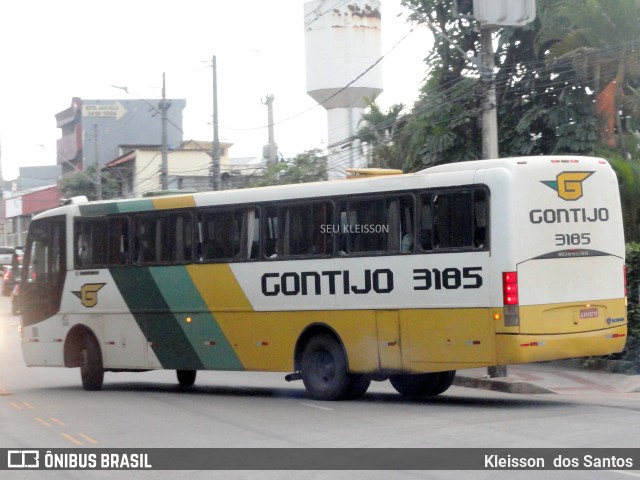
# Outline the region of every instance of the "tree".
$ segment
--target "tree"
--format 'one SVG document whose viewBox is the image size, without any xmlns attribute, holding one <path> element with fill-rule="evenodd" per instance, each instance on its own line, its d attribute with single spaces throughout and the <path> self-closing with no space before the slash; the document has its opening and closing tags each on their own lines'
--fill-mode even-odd
<svg viewBox="0 0 640 480">
<path fill-rule="evenodd" d="M 76 196 L 85 196 L 90 200 L 98 200 L 98 192 L 95 180 L 95 167 L 91 166 L 84 170 L 78 172 L 72 176 L 64 177 L 59 181 L 59 187 L 63 197 L 70 198 Z M 117 183 L 107 173 L 102 173 L 101 178 L 102 199 L 115 198 L 118 190 Z"/>
<path fill-rule="evenodd" d="M 404 108 L 404 104 L 393 104 L 385 114 L 373 100 L 369 105 L 367 111 L 362 116 L 360 122 L 360 128 L 357 135 L 361 141 L 367 145 L 369 158 L 368 167 L 402 169 L 404 160 L 400 143 L 398 137 L 398 132 L 402 130 L 404 118 L 399 115 Z"/>
<path fill-rule="evenodd" d="M 261 180 L 255 186 L 279 185 L 297 183 L 302 183 L 325 180 L 327 179 L 326 162 L 326 158 L 319 149 L 313 149 L 297 155 L 292 159 L 288 159 L 268 166 Z"/>
<path fill-rule="evenodd" d="M 498 46 L 495 53 L 496 70 L 495 74 L 499 128 L 499 148 L 501 156 L 528 155 L 559 153 L 592 153 L 597 139 L 597 120 L 593 114 L 593 98 L 585 87 L 576 83 L 576 73 L 568 68 L 554 68 L 545 61 L 546 49 L 536 49 L 536 39 L 556 0 L 538 0 L 538 16 L 534 22 L 524 27 L 499 29 L 495 35 Z M 411 170 L 436 164 L 481 158 L 483 84 L 473 61 L 480 53 L 479 36 L 471 20 L 454 16 L 451 8 L 452 0 L 405 0 L 405 4 L 413 5 L 417 13 L 412 17 L 415 21 L 426 24 L 434 33 L 434 47 L 427 59 L 430 75 L 407 122 L 411 137 L 406 155 L 406 169 Z"/>
<path fill-rule="evenodd" d="M 430 74 L 410 115 L 406 120 L 407 137 L 404 170 L 411 171 L 437 164 L 479 158 L 481 150 L 480 126 L 478 122 L 482 99 L 478 77 L 471 74 L 474 68 L 469 57 L 478 52 L 479 36 L 470 20 L 452 15 L 452 0 L 404 0 L 404 4 L 411 5 L 414 10 L 413 20 L 427 26 L 434 34 L 434 47 L 426 59 Z"/>
<path fill-rule="evenodd" d="M 618 0 L 614 2 L 599 0 L 564 0 L 555 4 L 540 33 L 538 42 L 544 49 L 548 48 L 548 61 L 560 68 L 567 67 L 574 71 L 579 82 L 594 91 L 598 119 L 600 140 L 612 148 L 617 147 L 624 148 L 625 129 L 622 120 L 624 116 L 637 115 L 639 101 L 636 89 L 640 79 L 640 57 L 637 51 L 637 44 L 640 39 L 640 26 L 637 21 L 640 16 L 640 0 Z"/>
</svg>

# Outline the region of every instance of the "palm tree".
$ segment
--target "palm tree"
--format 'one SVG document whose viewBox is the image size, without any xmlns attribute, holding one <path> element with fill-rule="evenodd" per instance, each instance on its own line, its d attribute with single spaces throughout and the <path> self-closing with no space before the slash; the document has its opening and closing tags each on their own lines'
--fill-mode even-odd
<svg viewBox="0 0 640 480">
<path fill-rule="evenodd" d="M 622 146 L 623 125 L 620 111 L 632 109 L 636 114 L 638 102 L 635 86 L 640 79 L 640 57 L 637 50 L 640 39 L 640 0 L 565 0 L 557 2 L 546 11 L 542 29 L 536 43 L 555 68 L 568 66 L 575 72 L 578 79 L 594 93 L 596 107 L 599 117 L 601 138 L 609 147 Z"/>
<path fill-rule="evenodd" d="M 401 112 L 404 108 L 404 104 L 393 104 L 385 114 L 373 100 L 368 107 L 368 111 L 363 114 L 360 120 L 360 128 L 358 132 L 358 138 L 363 142 L 367 144 L 369 157 L 368 166 L 372 167 L 402 169 L 404 160 L 401 150 L 398 146 L 398 130 L 402 122 Z"/>
</svg>

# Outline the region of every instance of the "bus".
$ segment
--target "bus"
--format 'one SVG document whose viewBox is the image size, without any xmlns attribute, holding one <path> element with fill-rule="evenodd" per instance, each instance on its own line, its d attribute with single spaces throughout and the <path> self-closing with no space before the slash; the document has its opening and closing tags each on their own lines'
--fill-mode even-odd
<svg viewBox="0 0 640 480">
<path fill-rule="evenodd" d="M 282 372 L 287 380 L 302 380 L 309 397 L 322 401 L 361 398 L 372 381 L 389 381 L 402 396 L 435 396 L 450 388 L 457 370 L 611 354 L 623 350 L 627 333 L 624 237 L 617 177 L 606 159 L 580 156 L 534 156 L 458 163 L 433 167 L 416 173 L 314 183 L 95 202 L 76 201 L 37 215 L 30 223 L 21 285 L 23 354 L 28 366 L 79 367 L 84 389 L 101 390 L 105 372 L 175 369 L 180 387 L 193 386 L 198 370 Z"/>
</svg>

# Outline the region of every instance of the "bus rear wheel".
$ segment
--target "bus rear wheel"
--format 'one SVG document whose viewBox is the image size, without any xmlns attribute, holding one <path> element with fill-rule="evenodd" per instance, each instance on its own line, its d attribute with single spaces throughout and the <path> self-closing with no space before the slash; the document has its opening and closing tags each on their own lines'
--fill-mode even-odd
<svg viewBox="0 0 640 480">
<path fill-rule="evenodd" d="M 93 336 L 86 335 L 83 341 L 82 348 L 80 352 L 80 368 L 81 378 L 84 390 L 89 391 L 100 391 L 103 385 L 104 375 L 102 356 L 99 345 Z"/>
<path fill-rule="evenodd" d="M 370 379 L 361 375 L 350 374 L 347 370 L 347 361 L 342 347 L 334 337 L 326 334 L 320 334 L 311 338 L 304 348 L 301 361 L 301 371 L 302 379 L 306 389 L 311 397 L 316 400 L 338 400 L 359 398 L 365 393 L 370 383 Z"/>
<path fill-rule="evenodd" d="M 448 389 L 451 385 L 455 377 L 455 371 L 449 371 L 421 374 L 392 375 L 390 378 L 391 385 L 403 396 L 416 397 L 422 397 L 439 395 Z"/>
<path fill-rule="evenodd" d="M 177 377 L 180 387 L 186 388 L 191 387 L 195 382 L 197 370 L 176 370 Z"/>
</svg>

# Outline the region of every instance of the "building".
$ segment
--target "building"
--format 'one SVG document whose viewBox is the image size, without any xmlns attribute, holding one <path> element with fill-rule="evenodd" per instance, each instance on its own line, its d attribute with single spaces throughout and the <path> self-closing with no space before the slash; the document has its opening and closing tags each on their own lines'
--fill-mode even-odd
<svg viewBox="0 0 640 480">
<path fill-rule="evenodd" d="M 20 192 L 29 191 L 39 187 L 55 185 L 62 174 L 62 167 L 59 165 L 45 165 L 47 166 L 27 167 L 19 167 L 19 176 L 13 183 L 11 191 Z"/>
<path fill-rule="evenodd" d="M 314 0 L 304 4 L 306 68 L 307 93 L 327 111 L 328 175 L 329 180 L 345 178 L 346 169 L 366 166 L 366 157 L 361 154 L 357 137 L 361 117 L 367 105 L 382 92 L 381 37 L 381 0 L 352 0 L 348 2 L 332 2 L 328 0 Z"/>
<path fill-rule="evenodd" d="M 120 147 L 124 153 L 106 164 L 102 169 L 118 183 L 119 197 L 130 198 L 162 190 L 160 173 L 162 164 L 161 150 L 156 146 L 133 145 L 129 146 L 124 145 Z M 211 156 L 212 142 L 188 140 L 169 151 L 167 155 L 167 186 L 169 190 L 184 190 L 207 191 L 212 189 L 211 180 L 212 161 Z M 221 189 L 240 188 L 250 186 L 258 177 L 262 170 L 264 163 L 255 158 L 229 159 L 229 151 L 232 143 L 220 142 Z"/>
<path fill-rule="evenodd" d="M 102 166 L 120 155 L 120 145 L 154 145 L 158 146 L 162 144 L 162 117 L 159 107 L 159 101 L 139 99 L 129 100 L 84 100 L 78 97 L 74 97 L 69 108 L 55 115 L 57 126 L 62 132 L 61 138 L 57 141 L 57 164 L 62 166 L 64 175 L 96 165 Z M 167 148 L 174 148 L 182 143 L 183 139 L 182 121 L 186 100 L 182 99 L 166 100 L 170 106 L 167 111 Z"/>
<path fill-rule="evenodd" d="M 29 225 L 33 216 L 38 213 L 59 206 L 60 204 L 60 192 L 57 185 L 50 185 L 23 192 L 5 200 L 5 222 L 4 245 L 16 246 L 20 246 L 24 245 Z"/>
</svg>

